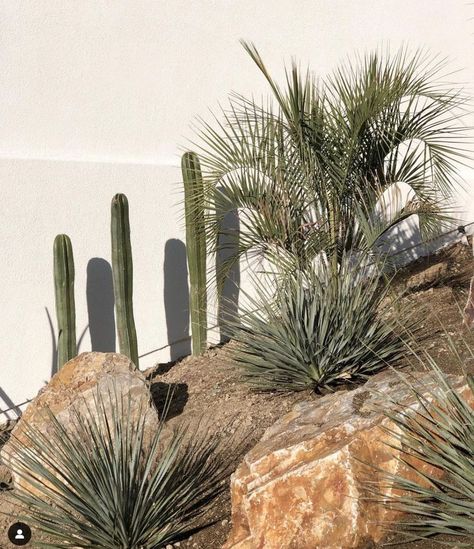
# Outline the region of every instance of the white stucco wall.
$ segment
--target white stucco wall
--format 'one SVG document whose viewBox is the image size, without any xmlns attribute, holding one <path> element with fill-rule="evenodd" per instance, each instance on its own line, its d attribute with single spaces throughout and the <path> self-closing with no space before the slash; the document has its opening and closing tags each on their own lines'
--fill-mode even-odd
<svg viewBox="0 0 474 549">
<path fill-rule="evenodd" d="M 115 192 L 126 192 L 130 202 L 135 274 L 135 313 L 143 367 L 170 359 L 170 349 L 157 351 L 186 328 L 184 292 L 187 278 L 182 268 L 184 232 L 180 221 L 179 150 L 192 135 L 189 126 L 195 116 L 204 115 L 232 90 L 257 96 L 267 91 L 262 78 L 237 41 L 242 37 L 255 42 L 275 77 L 283 77 L 283 63 L 293 56 L 322 76 L 347 56 L 383 45 L 421 47 L 450 58 L 450 67 L 463 70 L 451 79 L 465 82 L 469 92 L 474 84 L 474 7 L 461 0 L 238 0 L 21 0 L 0 0 L 0 296 L 0 410 L 34 395 L 51 373 L 52 341 L 45 307 L 55 323 L 52 269 L 52 244 L 55 234 L 65 232 L 72 237 L 76 263 L 76 295 L 78 335 L 92 322 L 96 348 L 110 346 L 111 315 L 103 326 L 96 315 L 97 303 L 110 312 L 110 297 L 98 291 L 110 278 L 109 207 Z M 465 221 L 474 220 L 474 198 L 470 190 L 458 200 Z M 86 331 L 80 350 L 91 349 L 91 335 Z M 186 345 L 173 351 L 175 355 L 186 350 Z M 469 184 L 470 170 L 464 173 Z"/>
</svg>

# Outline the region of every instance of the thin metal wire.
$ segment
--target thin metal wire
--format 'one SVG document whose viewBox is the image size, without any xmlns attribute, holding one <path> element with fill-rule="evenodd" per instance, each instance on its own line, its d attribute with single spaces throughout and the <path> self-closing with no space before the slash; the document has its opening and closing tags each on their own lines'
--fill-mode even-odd
<svg viewBox="0 0 474 549">
<path fill-rule="evenodd" d="M 425 241 L 420 242 L 409 247 L 398 251 L 394 253 L 389 255 L 388 257 L 393 257 L 401 254 L 407 251 L 409 251 L 420 246 L 425 245 L 431 242 L 433 242 L 441 238 L 457 232 L 462 233 L 460 234 L 465 234 L 465 229 L 470 226 L 474 224 L 474 221 L 466 224 L 461 225 L 454 229 Z"/>
<path fill-rule="evenodd" d="M 389 255 L 388 257 L 394 257 L 423 245 L 425 245 L 435 241 L 441 238 L 457 232 L 461 234 L 465 234 L 465 229 L 470 226 L 474 225 L 474 221 L 463 225 L 461 225 L 454 229 L 425 241 L 423 241 Z M 147 356 L 161 350 L 163 350 L 176 344 L 189 340 L 191 336 L 187 336 L 182 338 L 140 356 L 140 358 Z M 14 410 L 32 401 L 32 398 L 12 407 L 5 410 L 0 410 L 0 414 L 5 414 L 10 411 Z M 219 327 L 220 326 L 217 324 L 208 328 L 208 331 Z M 474 253 L 474 238 L 473 240 L 473 255 Z"/>
<path fill-rule="evenodd" d="M 13 406 L 4 410 L 0 410 L 0 414 L 5 414 L 10 411 L 14 410 L 26 404 L 30 403 L 33 399 L 28 399 L 21 403 Z"/>
</svg>

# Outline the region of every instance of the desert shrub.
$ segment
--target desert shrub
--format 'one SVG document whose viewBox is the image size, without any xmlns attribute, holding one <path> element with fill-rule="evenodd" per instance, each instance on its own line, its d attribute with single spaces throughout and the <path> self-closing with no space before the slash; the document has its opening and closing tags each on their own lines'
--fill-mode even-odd
<svg viewBox="0 0 474 549">
<path fill-rule="evenodd" d="M 97 394 L 93 406 L 73 410 L 73 429 L 66 430 L 51 413 L 52 430 L 47 435 L 32 427 L 27 427 L 27 441 L 24 445 L 16 441 L 15 448 L 19 455 L 13 468 L 23 481 L 12 493 L 12 498 L 29 508 L 24 520 L 42 534 L 43 541 L 38 541 L 36 546 L 54 548 L 63 547 L 123 549 L 158 548 L 179 539 L 205 510 L 209 504 L 223 489 L 223 480 L 228 477 L 231 460 L 219 442 L 219 437 L 187 433 L 185 428 L 165 434 L 163 420 L 155 433 L 147 434 L 143 414 L 131 413 L 130 399 L 117 396 L 116 390 L 105 394 Z"/>
<path fill-rule="evenodd" d="M 348 260 L 343 260 L 337 273 L 331 267 L 323 262 L 319 268 L 287 276 L 284 280 L 277 282 L 277 289 L 272 285 L 257 284 L 255 297 L 248 296 L 239 321 L 232 323 L 231 332 L 234 343 L 230 351 L 235 362 L 242 370 L 244 377 L 254 388 L 287 391 L 310 389 L 318 390 L 339 384 L 364 380 L 387 364 L 394 364 L 406 353 L 402 337 L 403 329 L 399 322 L 379 313 L 381 304 L 388 297 L 389 285 L 383 284 L 375 273 L 368 273 L 358 264 L 353 264 Z M 407 320 L 408 324 L 415 330 L 413 321 Z"/>
<path fill-rule="evenodd" d="M 448 377 L 440 370 L 433 359 L 425 355 L 422 360 L 432 371 L 438 387 L 426 396 L 421 395 L 419 386 L 405 377 L 405 382 L 409 384 L 418 401 L 418 408 L 409 411 L 399 403 L 387 415 L 398 429 L 390 429 L 394 445 L 402 450 L 401 460 L 415 473 L 409 479 L 404 476 L 383 473 L 384 482 L 396 488 L 390 497 L 383 495 L 384 504 L 408 514 L 401 522 L 387 527 L 406 534 L 408 540 L 424 538 L 438 534 L 449 534 L 462 537 L 454 546 L 474 547 L 474 411 L 472 407 L 474 395 L 470 395 L 470 401 L 453 389 Z M 474 392 L 474 379 L 472 375 L 466 375 L 471 392 Z M 437 474 L 429 474 L 423 464 L 436 467 Z"/>
</svg>

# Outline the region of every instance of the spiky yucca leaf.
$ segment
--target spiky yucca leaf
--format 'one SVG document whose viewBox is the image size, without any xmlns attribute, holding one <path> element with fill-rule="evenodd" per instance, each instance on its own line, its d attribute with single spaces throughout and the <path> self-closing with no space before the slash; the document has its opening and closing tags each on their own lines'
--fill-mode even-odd
<svg viewBox="0 0 474 549">
<path fill-rule="evenodd" d="M 277 390 L 301 390 L 309 388 L 316 390 L 339 383 L 365 379 L 388 363 L 393 364 L 404 355 L 404 345 L 400 336 L 401 330 L 396 321 L 383 318 L 378 311 L 381 303 L 388 294 L 388 286 L 383 286 L 375 274 L 369 274 L 360 262 L 351 262 L 346 256 L 336 273 L 327 262 L 322 262 L 317 269 L 295 274 L 277 282 L 276 288 L 270 284 L 256 284 L 257 297 L 247 296 L 248 300 L 239 323 L 232 326 L 232 336 L 236 343 L 232 351 L 233 357 L 242 370 L 247 381 L 255 388 Z"/>
<path fill-rule="evenodd" d="M 474 396 L 470 396 L 470 401 L 455 390 L 447 377 L 439 368 L 433 358 L 426 353 L 421 359 L 432 371 L 438 388 L 424 395 L 418 385 L 404 377 L 417 399 L 418 407 L 407 411 L 403 405 L 395 403 L 386 414 L 398 429 L 389 429 L 394 441 L 390 444 L 402 450 L 401 461 L 415 473 L 415 478 L 382 472 L 383 483 L 393 487 L 392 496 L 383 495 L 384 503 L 409 515 L 396 525 L 396 530 L 404 532 L 408 540 L 424 538 L 438 534 L 448 534 L 464 537 L 455 545 L 459 547 L 474 547 L 474 411 L 472 407 Z M 422 464 L 436 468 L 437 473 L 429 474 Z M 470 390 L 474 389 L 473 377 L 468 375 L 467 379 Z M 417 469 L 412 458 L 419 460 Z"/>
<path fill-rule="evenodd" d="M 50 413 L 52 431 L 46 434 L 31 426 L 26 429 L 27 444 L 14 443 L 18 456 L 14 466 L 23 483 L 12 492 L 13 498 L 28 508 L 28 515 L 23 518 L 37 531 L 41 532 L 48 541 L 37 542 L 35 546 L 47 548 L 64 548 L 68 547 L 117 549 L 159 548 L 174 541 L 185 532 L 213 498 L 221 492 L 224 480 L 228 474 L 229 459 L 224 454 L 217 437 L 206 436 L 187 437 L 185 428 L 163 437 L 163 421 L 148 441 L 145 421 L 145 410 L 132 411 L 130 398 L 124 398 L 114 389 L 104 395 L 97 392 L 92 406 L 81 405 L 73 410 L 72 419 L 74 430 L 67 429 Z"/>
</svg>

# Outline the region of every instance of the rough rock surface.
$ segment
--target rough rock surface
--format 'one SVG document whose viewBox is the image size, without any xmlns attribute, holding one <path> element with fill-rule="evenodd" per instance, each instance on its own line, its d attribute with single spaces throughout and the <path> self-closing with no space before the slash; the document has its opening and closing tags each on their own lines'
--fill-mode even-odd
<svg viewBox="0 0 474 549">
<path fill-rule="evenodd" d="M 381 476 L 364 464 L 370 463 L 387 471 L 410 475 L 407 469 L 396 458 L 395 452 L 384 444 L 390 437 L 382 428 L 390 425 L 380 408 L 380 394 L 383 394 L 383 406 L 387 405 L 390 399 L 413 406 L 415 401 L 406 386 L 394 372 L 386 371 L 376 375 L 363 386 L 351 391 L 342 391 L 298 404 L 265 433 L 262 439 L 246 456 L 232 478 L 231 485 L 233 529 L 223 549 L 326 549 L 369 548 L 383 536 L 382 522 L 396 518 L 394 512 L 368 498 L 367 480 L 377 483 Z M 427 387 L 434 388 L 433 378 L 427 372 L 418 375 L 421 392 L 427 394 Z M 461 377 L 451 377 L 454 387 L 466 395 L 472 395 Z"/>
<path fill-rule="evenodd" d="M 40 390 L 37 396 L 28 406 L 12 432 L 12 437 L 23 443 L 27 443 L 25 425 L 33 426 L 46 435 L 51 429 L 51 423 L 47 409 L 51 410 L 57 419 L 68 429 L 71 424 L 73 408 L 80 409 L 86 405 L 93 409 L 93 399 L 98 390 L 103 393 L 115 389 L 125 397 L 131 396 L 131 417 L 139 412 L 146 413 L 146 428 L 151 432 L 157 428 L 159 419 L 155 409 L 151 404 L 149 388 L 143 375 L 128 358 L 120 354 L 91 352 L 81 354 L 64 365 L 62 369 L 54 375 L 48 384 Z M 1 459 L 10 469 L 14 469 L 15 451 L 11 442 L 6 443 L 1 452 Z M 23 482 L 13 473 L 14 484 Z"/>
<path fill-rule="evenodd" d="M 448 270 L 448 265 L 445 261 L 431 266 L 424 270 L 411 276 L 407 282 L 407 289 L 411 291 L 415 291 L 428 288 L 438 283 L 442 282 L 443 277 L 447 276 Z"/>
</svg>

